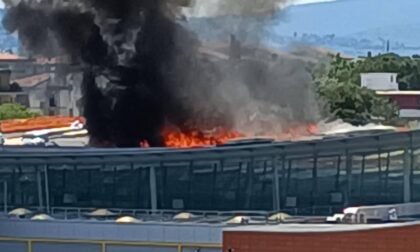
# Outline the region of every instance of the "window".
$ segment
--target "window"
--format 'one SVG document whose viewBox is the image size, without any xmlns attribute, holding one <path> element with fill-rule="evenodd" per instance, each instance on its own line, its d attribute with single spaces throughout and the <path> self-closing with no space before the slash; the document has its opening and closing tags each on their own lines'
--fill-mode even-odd
<svg viewBox="0 0 420 252">
<path fill-rule="evenodd" d="M 53 96 L 49 98 L 49 106 L 52 107 L 56 107 L 56 101 L 54 96 Z"/>
<path fill-rule="evenodd" d="M 28 95 L 24 94 L 26 95 L 17 95 L 16 99 L 16 103 L 18 103 L 22 105 L 22 106 L 29 107 L 30 105 L 29 99 Z"/>
<path fill-rule="evenodd" d="M 2 95 L 4 96 L 0 96 L 0 104 L 8 103 L 12 103 L 13 101 L 13 97 L 8 95 Z"/>
</svg>

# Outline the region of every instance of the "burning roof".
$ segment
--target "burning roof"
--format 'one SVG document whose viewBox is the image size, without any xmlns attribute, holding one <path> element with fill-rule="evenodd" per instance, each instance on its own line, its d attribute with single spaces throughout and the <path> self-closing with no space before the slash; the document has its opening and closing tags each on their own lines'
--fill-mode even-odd
<svg viewBox="0 0 420 252">
<path fill-rule="evenodd" d="M 93 145 L 125 147 L 134 147 L 141 143 L 152 146 L 171 146 L 174 138 L 182 142 L 189 141 L 217 144 L 220 139 L 249 135 L 272 134 L 276 135 L 289 134 L 290 129 L 316 121 L 319 117 L 311 77 L 305 64 L 297 59 L 284 59 L 280 57 L 247 57 L 242 59 L 240 53 L 244 51 L 239 38 L 232 36 L 232 42 L 228 49 L 237 53 L 211 60 L 199 50 L 201 43 L 195 34 L 185 28 L 182 22 L 174 19 L 180 7 L 189 5 L 189 1 L 118 0 L 54 1 L 50 4 L 46 1 L 25 0 L 9 9 L 3 23 L 8 31 L 18 33 L 23 46 L 33 54 L 48 57 L 62 56 L 63 52 L 73 59 L 77 59 L 84 68 L 83 80 L 84 110 L 87 126 Z M 266 13 L 267 6 L 276 6 L 277 0 L 245 0 L 247 1 L 214 2 L 220 15 L 225 10 L 232 14 Z M 211 131 L 217 131 L 216 137 L 206 135 Z M 210 48 L 206 48 L 206 52 L 215 52 Z"/>
</svg>

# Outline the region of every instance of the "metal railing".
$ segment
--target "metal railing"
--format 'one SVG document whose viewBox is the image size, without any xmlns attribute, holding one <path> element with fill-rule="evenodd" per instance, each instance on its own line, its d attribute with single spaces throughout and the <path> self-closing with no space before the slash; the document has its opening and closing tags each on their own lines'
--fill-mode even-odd
<svg viewBox="0 0 420 252">
<path fill-rule="evenodd" d="M 278 213 L 274 211 L 258 211 L 246 210 L 224 211 L 200 210 L 180 210 L 160 209 L 156 210 L 146 209 L 132 209 L 108 208 L 108 210 L 117 216 L 131 216 L 141 218 L 150 221 L 172 221 L 174 216 L 182 212 L 187 212 L 193 214 L 195 217 L 204 219 L 207 218 L 215 218 L 226 219 L 237 216 L 247 216 L 262 220 L 267 220 L 270 215 Z M 79 220 L 87 219 L 90 213 L 98 209 L 99 208 L 79 207 L 51 207 L 48 212 L 45 207 L 30 207 L 25 209 L 31 210 L 34 214 L 39 213 L 46 213 L 58 220 L 70 220 L 81 219 Z M 280 211 L 279 212 L 284 213 L 297 217 L 301 216 L 328 216 L 337 213 L 342 213 L 343 207 L 341 206 L 312 206 L 314 207 L 298 208 L 286 208 Z M 16 208 L 12 206 L 7 207 L 7 212 Z M 8 215 L 5 210 L 2 215 Z"/>
<path fill-rule="evenodd" d="M 32 252 L 35 245 L 43 244 L 52 245 L 97 245 L 98 249 L 91 252 L 99 252 L 116 251 L 109 248 L 116 247 L 126 247 L 167 248 L 172 248 L 178 252 L 182 252 L 188 249 L 196 249 L 196 251 L 200 251 L 200 249 L 213 249 L 216 251 L 222 251 L 222 244 L 212 244 L 196 243 L 192 244 L 184 243 L 177 243 L 155 242 L 130 242 L 116 241 L 76 240 L 54 239 L 47 239 L 25 238 L 18 238 L 0 237 L 0 249 L 1 247 L 1 242 L 5 242 L 19 244 L 26 243 L 26 249 L 20 252 Z M 52 247 L 50 251 L 54 251 Z"/>
</svg>

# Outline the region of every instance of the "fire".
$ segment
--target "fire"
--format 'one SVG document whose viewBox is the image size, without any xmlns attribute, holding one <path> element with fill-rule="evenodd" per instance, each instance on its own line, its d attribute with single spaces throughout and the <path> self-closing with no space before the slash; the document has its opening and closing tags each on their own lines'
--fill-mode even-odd
<svg viewBox="0 0 420 252">
<path fill-rule="evenodd" d="M 257 136 L 249 135 L 233 130 L 222 128 L 216 128 L 212 130 L 203 131 L 201 130 L 192 130 L 187 132 L 183 132 L 172 127 L 168 127 L 162 132 L 166 147 L 177 148 L 196 148 L 212 146 L 224 144 L 233 139 L 250 137 L 248 138 L 259 137 Z M 317 134 L 318 130 L 316 124 L 310 124 L 306 125 L 302 125 L 289 128 L 280 133 L 267 133 L 266 137 L 271 137 L 279 141 L 292 140 L 299 140 L 305 137 Z M 142 141 L 140 144 L 141 147 L 146 148 L 150 147 L 147 141 Z"/>
<path fill-rule="evenodd" d="M 163 133 L 165 143 L 167 147 L 188 148 L 202 147 L 223 144 L 232 139 L 245 136 L 244 135 L 236 131 L 219 128 L 209 131 L 204 131 L 194 130 L 189 132 L 185 132 L 166 130 Z"/>
</svg>

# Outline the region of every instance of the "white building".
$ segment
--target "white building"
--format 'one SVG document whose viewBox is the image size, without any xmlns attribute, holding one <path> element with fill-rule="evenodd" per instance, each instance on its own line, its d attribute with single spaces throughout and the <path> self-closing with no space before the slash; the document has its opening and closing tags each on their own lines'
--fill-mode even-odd
<svg viewBox="0 0 420 252">
<path fill-rule="evenodd" d="M 399 86 L 397 80 L 398 73 L 362 73 L 361 76 L 361 83 L 362 87 L 365 87 L 369 89 L 377 91 L 386 90 L 399 90 Z"/>
</svg>

